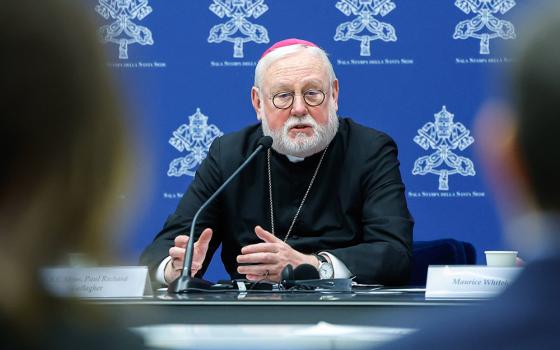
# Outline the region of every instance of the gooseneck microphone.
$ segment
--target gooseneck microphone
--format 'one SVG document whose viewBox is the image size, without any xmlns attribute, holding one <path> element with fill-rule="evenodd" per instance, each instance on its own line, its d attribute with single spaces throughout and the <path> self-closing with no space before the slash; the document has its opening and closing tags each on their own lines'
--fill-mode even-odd
<svg viewBox="0 0 560 350">
<path fill-rule="evenodd" d="M 213 285 L 208 281 L 191 276 L 191 271 L 194 247 L 194 232 L 198 217 L 201 213 L 224 189 L 255 157 L 261 151 L 269 149 L 272 145 L 273 141 L 270 136 L 263 136 L 258 142 L 256 148 L 246 160 L 236 170 L 201 206 L 194 216 L 192 221 L 189 236 L 189 240 L 185 252 L 182 274 L 168 286 L 168 293 L 179 293 L 200 292 L 208 289 Z"/>
</svg>

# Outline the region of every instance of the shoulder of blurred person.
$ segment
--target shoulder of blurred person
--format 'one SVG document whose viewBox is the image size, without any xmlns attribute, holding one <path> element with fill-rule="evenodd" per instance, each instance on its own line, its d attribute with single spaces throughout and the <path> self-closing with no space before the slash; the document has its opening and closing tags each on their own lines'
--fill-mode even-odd
<svg viewBox="0 0 560 350">
<path fill-rule="evenodd" d="M 110 243 L 115 241 L 111 225 L 119 207 L 118 194 L 125 186 L 124 176 L 130 160 L 122 113 L 112 79 L 106 69 L 104 54 L 97 41 L 95 26 L 79 2 L 66 0 L 19 0 L 3 2 L 0 12 L 0 43 L 2 50 L 0 57 L 0 100 L 2 107 L 0 118 L 0 149 L 2 161 L 0 176 L 0 273 L 3 282 L 0 294 L 1 348 L 98 348 L 139 348 L 140 339 L 101 313 L 91 311 L 80 303 L 55 299 L 47 295 L 39 277 L 41 267 L 63 263 L 68 253 L 81 252 L 101 263 L 109 262 Z"/>
<path fill-rule="evenodd" d="M 560 254 L 531 262 L 519 277 L 504 293 L 494 300 L 486 301 L 481 304 L 453 308 L 441 313 L 426 312 L 420 315 L 415 313 L 414 317 L 422 318 L 420 329 L 411 335 L 380 347 L 379 349 L 419 350 L 426 349 L 452 349 L 456 350 L 479 349 L 560 349 L 560 314 L 554 311 L 560 309 L 560 300 L 557 296 L 560 285 L 560 281 L 557 277 L 560 272 Z"/>
<path fill-rule="evenodd" d="M 450 312 L 446 317 L 427 314 L 419 331 L 382 348 L 393 349 L 560 349 L 560 301 L 558 294 L 560 283 L 557 277 L 560 272 L 560 185 L 556 172 L 560 167 L 560 139 L 557 135 L 560 125 L 560 44 L 557 37 L 560 32 L 560 7 L 554 4 L 543 8 L 525 23 L 525 37 L 520 39 L 513 53 L 516 62 L 511 72 L 510 95 L 510 106 L 498 103 L 486 104 L 477 117 L 478 141 L 483 144 L 481 157 L 504 225 L 504 237 L 528 262 L 519 276 L 501 295 L 480 305 Z"/>
<path fill-rule="evenodd" d="M 86 306 L 73 302 L 63 301 L 59 299 L 51 299 L 43 301 L 47 305 L 45 309 L 49 316 L 48 322 L 35 328 L 31 326 L 24 328 L 15 325 L 12 317 L 5 317 L 0 313 L 0 346 L 3 350 L 22 349 L 44 349 L 69 350 L 73 349 L 90 350 L 115 349 L 144 349 L 144 342 L 140 336 L 128 331 L 123 331 L 124 327 L 113 319 L 109 320 L 108 315 L 101 311 L 95 306 Z M 83 316 L 87 313 L 87 318 Z"/>
</svg>

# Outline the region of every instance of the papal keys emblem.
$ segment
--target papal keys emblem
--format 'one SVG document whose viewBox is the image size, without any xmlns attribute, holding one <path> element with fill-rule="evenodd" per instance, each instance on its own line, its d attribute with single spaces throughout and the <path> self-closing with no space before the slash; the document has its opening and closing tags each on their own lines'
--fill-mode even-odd
<svg viewBox="0 0 560 350">
<path fill-rule="evenodd" d="M 371 56 L 370 44 L 372 41 L 381 40 L 386 42 L 393 41 L 397 41 L 397 37 L 395 29 L 392 25 L 378 20 L 374 17 L 379 16 L 384 17 L 395 9 L 397 5 L 391 0 L 340 0 L 334 6 L 347 16 L 357 16 L 353 20 L 339 24 L 334 37 L 334 41 L 341 41 L 356 40 L 360 42 L 360 56 Z"/>
<path fill-rule="evenodd" d="M 99 34 L 103 43 L 111 42 L 119 45 L 119 59 L 128 59 L 128 45 L 136 43 L 143 45 L 153 45 L 152 33 L 147 27 L 141 26 L 133 22 L 135 20 L 142 20 L 152 12 L 152 8 L 148 4 L 148 0 L 98 0 L 98 5 L 95 7 L 95 11 L 107 20 L 112 19 L 112 23 L 103 26 L 99 28 Z"/>
<path fill-rule="evenodd" d="M 234 47 L 233 58 L 244 58 L 243 45 L 248 42 L 263 43 L 268 43 L 269 41 L 267 29 L 264 26 L 255 24 L 247 20 L 252 17 L 256 19 L 268 10 L 268 6 L 264 2 L 264 0 L 214 0 L 209 9 L 220 18 L 226 17 L 230 19 L 223 23 L 218 24 L 212 27 L 208 39 L 208 43 L 221 43 L 225 41 L 233 43 Z"/>
<path fill-rule="evenodd" d="M 474 38 L 480 40 L 480 48 L 479 53 L 486 55 L 490 53 L 490 40 L 498 38 L 505 39 L 516 39 L 515 28 L 511 22 L 496 17 L 502 15 L 511 10 L 516 4 L 515 0 L 456 0 L 455 5 L 465 13 L 468 14 L 473 13 L 475 16 L 470 19 L 462 21 L 456 25 L 453 39 L 463 39 Z"/>
<path fill-rule="evenodd" d="M 432 154 L 420 157 L 415 161 L 412 175 L 419 175 L 434 174 L 439 176 L 439 190 L 449 190 L 449 175 L 458 174 L 464 176 L 473 176 L 476 174 L 473 163 L 470 159 L 455 154 L 454 151 L 458 150 L 463 151 L 474 142 L 474 138 L 470 135 L 470 131 L 462 124 L 458 122 L 454 122 L 454 114 L 449 113 L 444 105 L 442 110 L 434 115 L 436 121 L 426 123 L 422 128 L 418 130 L 418 134 L 412 140 L 425 150 L 435 150 Z"/>
<path fill-rule="evenodd" d="M 207 156 L 210 146 L 215 139 L 223 135 L 216 125 L 208 125 L 208 117 L 201 113 L 199 107 L 193 115 L 188 117 L 189 123 L 183 124 L 173 132 L 173 136 L 169 139 L 169 143 L 180 152 L 188 152 L 186 156 L 177 158 L 171 161 L 167 174 L 170 178 L 174 176 L 178 177 L 183 175 L 194 176 L 197 168 Z"/>
</svg>

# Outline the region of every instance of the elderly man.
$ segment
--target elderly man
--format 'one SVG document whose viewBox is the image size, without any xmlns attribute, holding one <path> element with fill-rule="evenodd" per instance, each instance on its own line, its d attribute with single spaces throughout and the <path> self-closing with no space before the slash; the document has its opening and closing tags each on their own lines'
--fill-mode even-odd
<svg viewBox="0 0 560 350">
<path fill-rule="evenodd" d="M 204 212 L 197 223 L 196 232 L 201 232 L 195 244 L 192 274 L 202 276 L 215 250 L 222 243 L 222 260 L 231 278 L 279 281 L 282 269 L 287 265 L 311 264 L 319 269 L 321 278 L 344 278 L 356 275 L 356 281 L 392 285 L 407 283 L 409 275 L 413 221 L 407 208 L 397 157 L 397 147 L 391 138 L 380 132 L 337 117 L 339 85 L 331 64 L 324 51 L 311 42 L 297 39 L 288 39 L 277 43 L 264 52 L 255 69 L 255 84 L 251 91 L 252 104 L 261 123 L 216 139 L 175 213 L 169 217 L 163 229 L 142 255 L 141 262 L 150 266 L 158 282 L 169 283 L 179 276 L 188 232 L 194 214 L 200 206 L 244 160 L 252 152 L 263 134 L 273 138 L 272 150 L 257 157 Z"/>
</svg>

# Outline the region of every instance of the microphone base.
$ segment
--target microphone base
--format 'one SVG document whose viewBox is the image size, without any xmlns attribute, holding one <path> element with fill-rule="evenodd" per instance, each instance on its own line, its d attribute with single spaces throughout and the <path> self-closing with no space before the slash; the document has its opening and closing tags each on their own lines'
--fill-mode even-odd
<svg viewBox="0 0 560 350">
<path fill-rule="evenodd" d="M 167 292 L 172 294 L 189 293 L 197 293 L 206 291 L 211 289 L 213 285 L 212 283 L 203 279 L 187 276 L 182 275 L 172 282 L 168 287 Z"/>
</svg>

